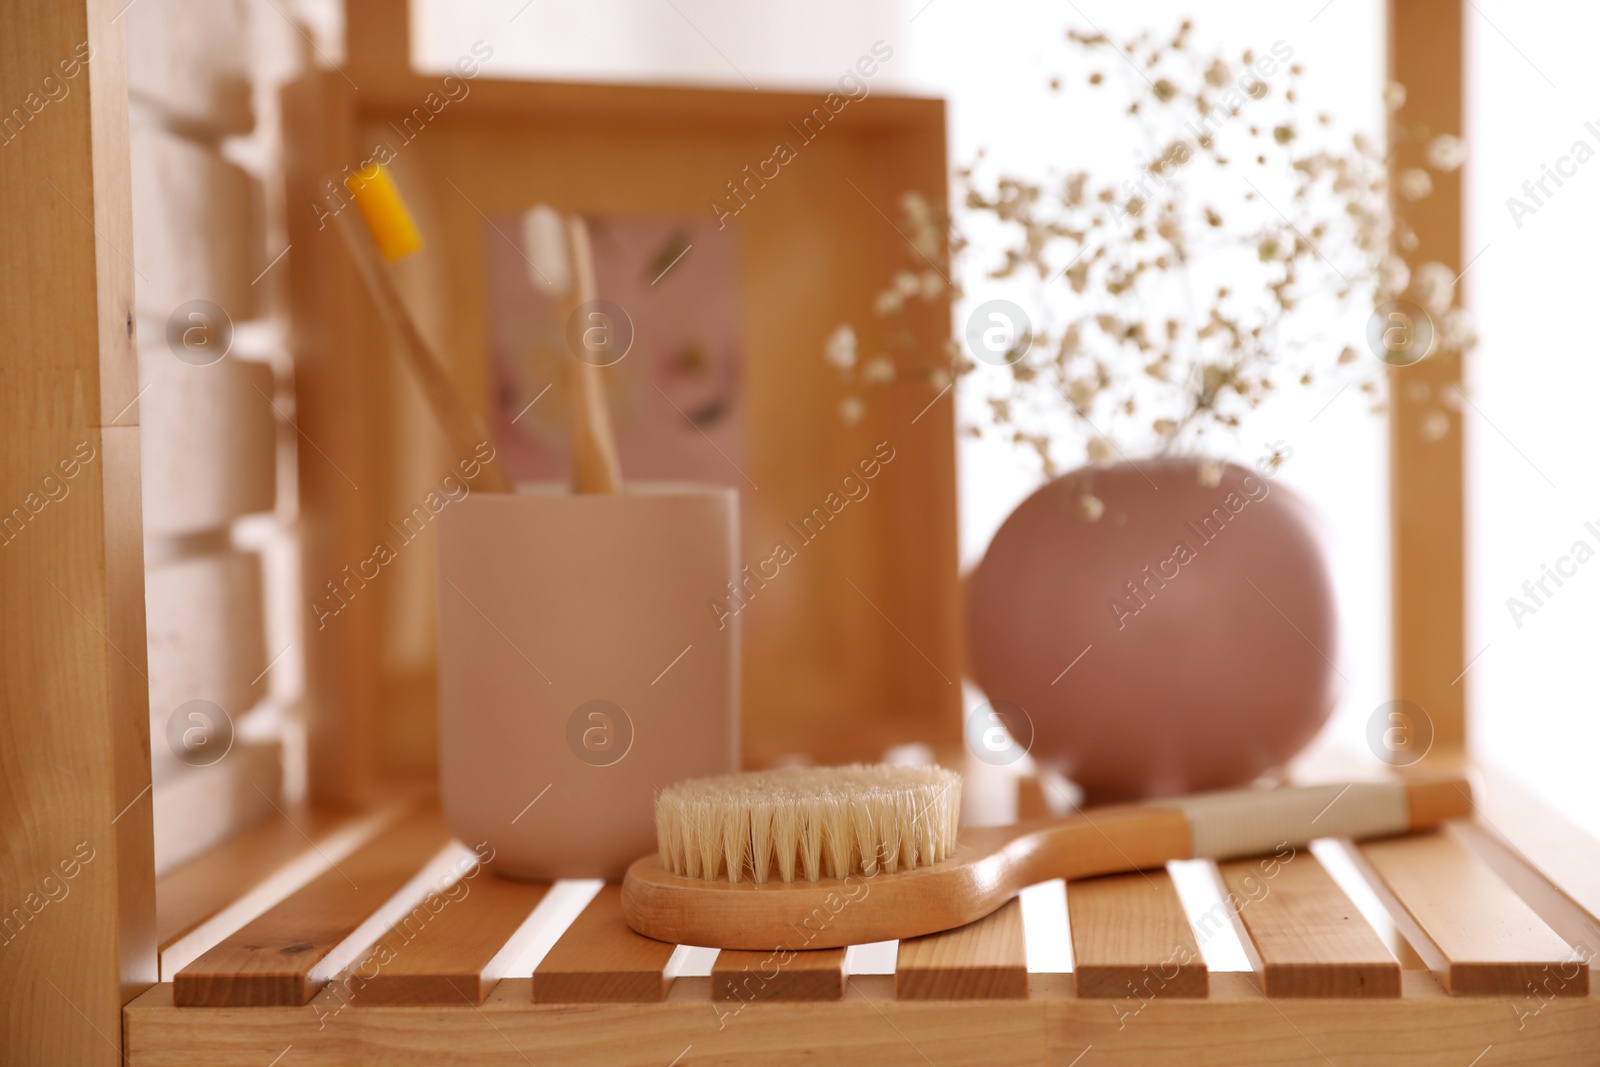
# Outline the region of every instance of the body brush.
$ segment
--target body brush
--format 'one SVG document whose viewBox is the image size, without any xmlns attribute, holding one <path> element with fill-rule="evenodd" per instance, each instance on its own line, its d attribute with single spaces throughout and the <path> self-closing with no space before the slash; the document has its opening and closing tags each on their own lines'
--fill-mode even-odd
<svg viewBox="0 0 1600 1067">
<path fill-rule="evenodd" d="M 631 865 L 621 891 L 627 924 L 641 934 L 666 942 L 732 949 L 826 948 L 918 936 L 962 926 L 994 912 L 1029 885 L 1056 878 L 1072 879 L 1160 867 L 1170 860 L 1202 858 L 1221 860 L 1269 853 L 1284 843 L 1299 847 L 1319 837 L 1371 838 L 1430 828 L 1472 812 L 1469 787 L 1460 779 L 1408 783 L 1373 782 L 1230 791 L 1082 811 L 1061 818 L 958 831 L 960 775 L 936 767 L 860 766 L 758 772 L 683 782 L 662 791 L 656 805 L 658 852 Z"/>
</svg>

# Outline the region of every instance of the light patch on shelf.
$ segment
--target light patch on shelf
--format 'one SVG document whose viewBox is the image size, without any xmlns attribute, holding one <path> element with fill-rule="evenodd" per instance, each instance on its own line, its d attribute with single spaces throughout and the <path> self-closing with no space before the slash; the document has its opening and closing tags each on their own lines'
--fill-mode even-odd
<svg viewBox="0 0 1600 1067">
<path fill-rule="evenodd" d="M 308 979 L 314 983 L 329 982 L 349 967 L 361 961 L 381 937 L 415 909 L 423 908 L 430 894 L 443 893 L 470 871 L 481 874 L 473 851 L 459 841 L 452 841 L 439 850 L 418 872 L 309 970 Z"/>
<path fill-rule="evenodd" d="M 883 941 L 851 946 L 847 948 L 845 962 L 845 971 L 848 976 L 873 975 L 891 975 L 895 973 L 899 940 Z"/>
<path fill-rule="evenodd" d="M 504 977 L 529 978 L 550 950 L 604 886 L 603 880 L 597 879 L 557 880 L 518 931 L 517 938 L 527 937 L 521 953 L 505 964 Z"/>
<path fill-rule="evenodd" d="M 1397 943 L 1397 932 L 1389 913 L 1351 858 L 1344 845 L 1336 839 L 1329 838 L 1312 841 L 1310 850 L 1334 881 L 1356 907 L 1381 940 L 1393 952 Z"/>
<path fill-rule="evenodd" d="M 1067 913 L 1065 881 L 1057 879 L 1025 888 L 1020 895 L 1027 964 L 1029 973 L 1066 973 L 1074 970 Z"/>
<path fill-rule="evenodd" d="M 1223 896 L 1215 864 L 1210 859 L 1171 861 L 1167 867 L 1208 969 L 1214 972 L 1250 972 L 1252 968 L 1237 935 L 1231 908 Z"/>
<path fill-rule="evenodd" d="M 668 982 L 680 977 L 709 977 L 720 950 L 716 948 L 678 945 L 663 971 Z"/>
</svg>

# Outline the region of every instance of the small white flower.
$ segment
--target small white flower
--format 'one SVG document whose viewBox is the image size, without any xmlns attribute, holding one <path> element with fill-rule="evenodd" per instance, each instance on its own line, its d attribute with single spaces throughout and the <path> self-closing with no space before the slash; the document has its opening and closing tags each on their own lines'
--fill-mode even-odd
<svg viewBox="0 0 1600 1067">
<path fill-rule="evenodd" d="M 839 406 L 839 414 L 842 420 L 848 425 L 857 425 L 865 415 L 865 403 L 858 397 L 850 394 L 841 400 Z"/>
<path fill-rule="evenodd" d="M 1405 199 L 1413 201 L 1424 199 L 1433 192 L 1433 180 L 1426 170 L 1419 168 L 1409 168 L 1401 172 L 1398 179 L 1398 190 Z"/>
<path fill-rule="evenodd" d="M 927 201 L 920 193 L 913 191 L 907 191 L 901 198 L 900 205 L 905 215 L 915 223 L 925 225 L 932 211 Z"/>
<path fill-rule="evenodd" d="M 1440 321 L 1440 338 L 1444 348 L 1451 351 L 1464 351 L 1476 344 L 1477 338 L 1473 316 L 1466 308 L 1454 307 L 1445 312 Z"/>
<path fill-rule="evenodd" d="M 1455 274 L 1450 268 L 1435 260 L 1418 266 L 1412 277 L 1412 289 L 1419 301 L 1428 312 L 1436 316 L 1441 316 L 1450 308 L 1454 298 Z"/>
<path fill-rule="evenodd" d="M 1114 449 L 1110 441 L 1103 437 L 1097 436 L 1089 440 L 1086 450 L 1089 459 L 1096 464 L 1102 464 L 1110 462 L 1115 454 Z"/>
<path fill-rule="evenodd" d="M 894 278 L 894 289 L 905 297 L 914 296 L 921 290 L 922 286 L 916 274 L 909 271 L 899 271 Z"/>
<path fill-rule="evenodd" d="M 903 298 L 898 291 L 891 289 L 879 293 L 874 302 L 875 313 L 880 316 L 890 315 L 900 311 L 903 305 Z"/>
<path fill-rule="evenodd" d="M 896 375 L 894 363 L 888 356 L 880 354 L 867 361 L 862 367 L 862 376 L 864 381 L 874 384 L 885 384 L 893 381 Z"/>
<path fill-rule="evenodd" d="M 1448 434 L 1450 427 L 1450 419 L 1446 412 L 1442 410 L 1435 409 L 1428 412 L 1424 417 L 1419 427 L 1419 431 L 1423 440 L 1431 443 L 1441 440 Z"/>
<path fill-rule="evenodd" d="M 945 280 L 936 271 L 928 270 L 921 275 L 921 296 L 927 300 L 933 300 L 942 292 L 945 286 Z"/>
<path fill-rule="evenodd" d="M 1389 110 L 1396 111 L 1403 107 L 1407 98 L 1407 92 L 1405 86 L 1397 82 L 1389 82 L 1383 93 L 1384 101 Z"/>
<path fill-rule="evenodd" d="M 1440 172 L 1450 172 L 1459 168 L 1465 160 L 1465 148 L 1460 138 L 1450 134 L 1441 134 L 1431 139 L 1426 148 L 1426 158 L 1429 165 Z"/>
<path fill-rule="evenodd" d="M 1390 255 L 1383 258 L 1379 268 L 1379 285 L 1381 292 L 1387 295 L 1395 295 L 1405 291 L 1410 282 L 1410 269 L 1402 257 Z"/>
<path fill-rule="evenodd" d="M 1102 500 L 1090 493 L 1085 492 L 1079 499 L 1079 510 L 1082 517 L 1089 521 L 1096 521 L 1102 517 L 1105 510 L 1105 506 Z"/>
<path fill-rule="evenodd" d="M 851 325 L 845 324 L 839 326 L 829 337 L 826 343 L 826 357 L 829 363 L 843 371 L 847 371 L 855 365 L 857 356 L 856 352 L 857 344 L 856 336 Z"/>
<path fill-rule="evenodd" d="M 1199 479 L 1201 484 L 1207 487 L 1217 487 L 1220 483 L 1223 471 L 1222 463 L 1214 460 L 1203 463 L 1199 470 Z"/>
</svg>

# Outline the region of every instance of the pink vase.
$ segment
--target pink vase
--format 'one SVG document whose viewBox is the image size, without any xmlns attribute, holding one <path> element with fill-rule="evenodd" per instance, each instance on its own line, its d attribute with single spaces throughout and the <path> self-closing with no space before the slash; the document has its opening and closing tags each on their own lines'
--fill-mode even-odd
<svg viewBox="0 0 1600 1067">
<path fill-rule="evenodd" d="M 1207 486 L 1201 459 L 1160 459 L 1077 470 L 1038 489 L 1004 522 L 966 586 L 970 672 L 1015 733 L 1019 708 L 1037 760 L 1070 776 L 1094 801 L 1159 796 L 1241 785 L 1281 766 L 1315 737 L 1338 699 L 1337 624 L 1330 574 L 1311 508 L 1300 498 L 1267 476 L 1227 463 Z"/>
</svg>

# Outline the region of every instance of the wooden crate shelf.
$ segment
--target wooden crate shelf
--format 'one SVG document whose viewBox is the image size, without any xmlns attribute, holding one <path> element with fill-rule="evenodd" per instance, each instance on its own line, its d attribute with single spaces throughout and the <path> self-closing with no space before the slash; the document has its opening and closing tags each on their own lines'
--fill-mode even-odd
<svg viewBox="0 0 1600 1067">
<path fill-rule="evenodd" d="M 352 1005 L 321 1025 L 314 1007 L 183 1009 L 172 1007 L 170 984 L 156 986 L 125 1009 L 130 1064 L 260 1067 L 290 1048 L 284 1062 L 305 1065 L 385 1064 L 606 1065 L 851 1063 L 870 1064 L 1070 1064 L 1088 1048 L 1084 1064 L 1144 1065 L 1165 1062 L 1224 1067 L 1295 1064 L 1464 1066 L 1490 1048 L 1507 1062 L 1526 1064 L 1590 1064 L 1600 1041 L 1600 1007 L 1590 998 L 1553 1000 L 1521 1029 L 1505 997 L 1449 997 L 1424 972 L 1408 971 L 1400 997 L 1388 1000 L 1315 999 L 1268 1000 L 1248 974 L 1216 973 L 1208 999 L 1155 998 L 1135 1017 L 1117 1016 L 1106 1001 L 1076 998 L 1067 975 L 1034 975 L 1029 998 L 1017 1000 L 896 1001 L 888 976 L 852 977 L 843 1000 L 828 1004 L 785 1002 L 748 1005 L 736 1013 L 712 998 L 708 979 L 678 979 L 665 1002 L 645 1005 L 533 1005 L 528 979 L 503 980 L 481 1006 L 437 1004 L 407 1008 Z"/>
<path fill-rule="evenodd" d="M 533 885 L 499 880 L 476 869 L 460 878 L 467 847 L 450 841 L 430 801 L 399 801 L 383 814 L 340 819 L 302 813 L 304 835 L 266 826 L 201 861 L 210 893 L 184 896 L 196 873 L 171 874 L 161 981 L 124 1009 L 127 1053 L 132 1066 L 202 1064 L 350 1064 L 502 1064 L 894 1063 L 1143 1064 L 1178 1056 L 1192 1064 L 1466 1065 L 1493 1051 L 1497 1063 L 1591 1063 L 1600 1042 L 1600 1001 L 1590 989 L 1589 958 L 1600 941 L 1600 845 L 1569 827 L 1531 816 L 1525 799 L 1494 787 L 1476 820 L 1438 833 L 1342 847 L 1402 935 L 1392 949 L 1309 849 L 1269 869 L 1257 860 L 1210 866 L 1220 892 L 1236 902 L 1219 921 L 1192 924 L 1166 871 L 1073 882 L 1066 889 L 1074 973 L 1029 972 L 1019 903 L 961 930 L 900 942 L 893 975 L 849 974 L 843 949 L 796 955 L 724 952 L 697 973 L 679 973 L 692 950 L 641 938 L 623 924 L 617 886 Z M 1207 940 L 1231 924 L 1254 973 L 1208 971 L 1202 952 Z M 257 900 L 255 915 L 230 906 L 216 887 L 233 877 L 236 894 Z M 1537 866 L 1520 845 L 1553 861 Z M 440 881 L 449 860 L 459 882 Z"/>
</svg>

